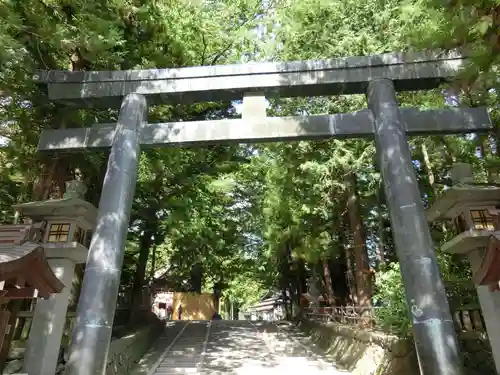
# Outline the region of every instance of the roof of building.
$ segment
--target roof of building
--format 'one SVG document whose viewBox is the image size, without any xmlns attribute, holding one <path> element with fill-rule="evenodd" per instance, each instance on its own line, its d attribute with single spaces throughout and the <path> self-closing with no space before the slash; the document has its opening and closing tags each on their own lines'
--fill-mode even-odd
<svg viewBox="0 0 500 375">
<path fill-rule="evenodd" d="M 0 297 L 1 303 L 5 303 L 12 299 L 34 298 L 37 297 L 48 298 L 51 294 L 61 292 L 65 285 L 59 280 L 52 270 L 46 259 L 43 247 L 29 244 L 27 245 L 14 245 L 10 249 L 3 247 L 0 251 L 0 281 L 6 281 L 15 280 L 15 286 L 10 288 L 4 286 L 3 290 L 0 291 Z"/>
<path fill-rule="evenodd" d="M 33 234 L 42 230 L 36 225 L 2 225 L 0 228 L 0 282 L 3 282 L 0 291 L 0 304 L 3 304 L 12 299 L 17 299 L 43 297 L 46 298 L 52 294 L 61 292 L 64 286 L 54 273 L 47 260 L 44 248 L 39 245 L 40 237 Z"/>
</svg>

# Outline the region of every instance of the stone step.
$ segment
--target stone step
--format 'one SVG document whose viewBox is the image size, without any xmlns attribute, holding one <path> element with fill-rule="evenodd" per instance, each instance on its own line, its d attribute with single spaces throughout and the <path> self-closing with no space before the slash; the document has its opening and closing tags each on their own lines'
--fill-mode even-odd
<svg viewBox="0 0 500 375">
<path fill-rule="evenodd" d="M 207 341 L 210 328 L 210 322 L 189 322 L 183 329 L 181 334 L 175 340 L 170 348 L 165 348 L 167 351 L 164 358 L 158 365 L 153 374 L 156 375 L 185 374 L 197 374 L 199 365 L 202 361 L 203 353 Z"/>
</svg>

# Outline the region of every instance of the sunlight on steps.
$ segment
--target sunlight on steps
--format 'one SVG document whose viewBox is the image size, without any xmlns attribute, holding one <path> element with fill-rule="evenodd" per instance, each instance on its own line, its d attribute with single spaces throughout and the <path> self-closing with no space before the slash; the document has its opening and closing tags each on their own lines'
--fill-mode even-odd
<svg viewBox="0 0 500 375">
<path fill-rule="evenodd" d="M 159 344 L 152 348 L 145 357 L 149 358 L 149 362 L 140 362 L 137 368 L 128 375 L 178 375 L 187 374 L 220 375 L 287 375 L 291 373 L 300 373 L 310 375 L 349 375 L 350 373 L 339 368 L 325 358 L 313 352 L 308 346 L 301 343 L 292 330 L 281 330 L 276 325 L 269 323 L 263 323 L 253 324 L 247 321 L 213 321 L 211 322 L 201 322 L 179 323 L 167 328 Z"/>
</svg>

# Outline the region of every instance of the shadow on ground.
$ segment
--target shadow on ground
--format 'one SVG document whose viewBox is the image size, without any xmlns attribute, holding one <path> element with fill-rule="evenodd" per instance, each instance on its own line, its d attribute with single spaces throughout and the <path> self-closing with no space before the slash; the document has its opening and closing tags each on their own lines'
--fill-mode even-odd
<svg viewBox="0 0 500 375">
<path fill-rule="evenodd" d="M 332 375 L 346 373 L 323 357 L 315 348 L 309 348 L 305 339 L 295 327 L 285 325 L 279 328 L 276 324 L 261 322 L 254 324 L 247 321 L 200 321 L 187 323 L 182 322 L 168 323 L 165 332 L 130 374 L 135 375 L 167 375 L 192 374 L 215 375 L 274 375 L 305 372 L 309 375 L 319 374 Z"/>
<path fill-rule="evenodd" d="M 249 374 L 282 374 L 292 372 L 298 373 L 306 371 L 313 374 L 327 372 L 331 374 L 340 373 L 341 371 L 326 361 L 319 355 L 294 338 L 291 331 L 287 331 L 271 323 L 261 322 L 255 324 L 245 321 L 217 321 L 213 323 L 203 364 L 200 369 L 203 374 L 219 375 L 224 374 L 244 375 Z"/>
</svg>

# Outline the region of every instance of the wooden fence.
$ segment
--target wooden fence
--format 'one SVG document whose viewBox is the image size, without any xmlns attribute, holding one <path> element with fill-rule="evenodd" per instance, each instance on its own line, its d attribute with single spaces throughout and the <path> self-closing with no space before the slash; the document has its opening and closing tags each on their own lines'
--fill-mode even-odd
<svg viewBox="0 0 500 375">
<path fill-rule="evenodd" d="M 455 325 L 458 331 L 467 332 L 486 332 L 486 328 L 484 318 L 482 314 L 481 308 L 478 306 L 466 306 L 456 309 L 453 313 L 453 317 Z"/>
<path fill-rule="evenodd" d="M 33 311 L 23 311 L 18 314 L 16 322 L 13 327 L 14 331 L 13 340 L 27 340 L 31 326 L 33 318 Z M 68 312 L 66 318 L 66 322 L 64 332 L 66 336 L 67 333 L 71 334 L 73 328 L 76 321 L 76 312 Z"/>
<path fill-rule="evenodd" d="M 333 322 L 350 325 L 357 325 L 362 320 L 368 320 L 371 326 L 377 326 L 377 307 L 373 307 L 369 309 L 363 308 L 356 306 L 335 306 L 333 307 L 318 307 L 314 309 L 306 309 L 306 315 L 309 319 L 324 322 Z M 454 310 L 453 318 L 456 329 L 461 332 L 485 332 L 486 330 L 484 319 L 481 310 L 479 306 L 467 306 Z"/>
<path fill-rule="evenodd" d="M 34 311 L 36 304 L 36 300 L 32 300 L 29 304 L 25 304 L 24 308 L 28 310 L 24 311 L 21 311 L 18 315 L 15 323 L 12 328 L 14 331 L 13 340 L 27 340 L 33 318 Z M 129 289 L 120 289 L 117 300 L 117 315 L 127 315 L 127 311 L 129 310 L 132 303 L 132 291 Z M 66 318 L 66 322 L 64 330 L 64 336 L 63 341 L 67 336 L 69 340 L 70 336 L 76 321 L 76 311 L 68 311 Z M 143 289 L 139 309 L 145 311 L 151 309 L 152 298 L 149 287 L 145 286 Z"/>
<path fill-rule="evenodd" d="M 325 322 L 333 322 L 351 325 L 357 325 L 361 319 L 370 321 L 370 325 L 375 325 L 376 321 L 375 312 L 375 308 L 365 309 L 367 308 L 361 308 L 357 306 L 335 306 L 333 307 L 319 307 L 306 309 L 306 316 L 310 319 Z"/>
<path fill-rule="evenodd" d="M 120 310 L 130 309 L 132 302 L 132 290 L 123 288 L 119 291 L 117 299 L 117 309 Z M 151 305 L 153 300 L 152 292 L 148 286 L 144 286 L 142 290 L 140 305 L 139 310 L 147 310 L 151 309 Z"/>
</svg>

